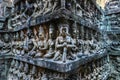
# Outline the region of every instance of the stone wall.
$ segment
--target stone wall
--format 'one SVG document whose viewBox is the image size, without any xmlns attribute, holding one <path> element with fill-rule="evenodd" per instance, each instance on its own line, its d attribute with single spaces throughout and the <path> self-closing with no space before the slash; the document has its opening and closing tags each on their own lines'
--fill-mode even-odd
<svg viewBox="0 0 120 80">
<path fill-rule="evenodd" d="M 110 71 L 107 47 L 106 46 L 108 45 L 107 41 L 106 34 L 101 31 L 100 30 L 98 24 L 101 18 L 102 13 L 101 12 L 95 5 L 94 1 L 82 0 L 55 0 L 53 3 L 52 0 L 42 0 L 44 1 L 36 0 L 37 1 L 29 0 L 14 0 L 14 4 L 12 5 L 12 9 L 11 14 L 6 19 L 5 28 L 0 31 L 0 52 L 1 57 L 4 56 L 11 56 L 12 61 L 10 66 L 5 67 L 6 72 L 6 76 L 8 80 L 105 80 L 107 79 L 110 72 Z M 11 23 L 9 26 L 7 24 Z M 7 60 L 5 57 L 5 61 Z"/>
</svg>

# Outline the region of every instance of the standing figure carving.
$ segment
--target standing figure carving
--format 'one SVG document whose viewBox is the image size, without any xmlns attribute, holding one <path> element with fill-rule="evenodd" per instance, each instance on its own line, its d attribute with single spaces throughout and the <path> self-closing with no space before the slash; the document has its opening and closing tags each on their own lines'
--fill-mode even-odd
<svg viewBox="0 0 120 80">
<path fill-rule="evenodd" d="M 49 38 L 47 42 L 47 50 L 48 48 L 47 54 L 43 57 L 48 58 L 54 57 L 53 56 L 55 52 L 54 50 L 55 48 L 55 41 L 53 35 L 54 37 L 54 30 L 53 25 L 50 25 L 49 30 Z"/>
<path fill-rule="evenodd" d="M 39 34 L 39 39 L 37 43 L 38 45 L 38 50 L 36 55 L 34 56 L 37 57 L 44 57 L 45 53 L 46 55 L 47 47 L 47 43 L 46 45 L 47 41 L 47 35 L 45 36 L 44 32 L 45 34 L 45 32 L 42 26 L 41 25 L 39 29 L 39 33 L 38 36 Z"/>
</svg>

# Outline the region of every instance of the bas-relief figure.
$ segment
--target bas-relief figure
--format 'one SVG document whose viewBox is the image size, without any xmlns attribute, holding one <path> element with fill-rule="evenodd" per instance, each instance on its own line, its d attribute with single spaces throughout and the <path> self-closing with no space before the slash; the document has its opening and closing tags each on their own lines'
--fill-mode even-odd
<svg viewBox="0 0 120 80">
<path fill-rule="evenodd" d="M 47 48 L 47 44 L 46 44 L 48 37 L 47 39 L 48 35 L 45 35 L 45 32 L 43 27 L 41 25 L 39 29 L 38 39 L 39 39 L 37 43 L 38 45 L 38 50 L 36 55 L 34 56 L 37 57 L 43 57 L 46 53 Z"/>
<path fill-rule="evenodd" d="M 25 36 L 23 44 L 25 45 L 23 45 L 25 54 L 24 55 L 28 56 L 29 51 L 30 52 L 30 54 L 33 47 L 33 45 L 32 38 L 30 37 L 34 37 L 30 34 L 32 34 L 31 31 L 32 30 L 27 30 L 25 34 L 23 35 Z"/>
<path fill-rule="evenodd" d="M 4 43 L 2 40 L 1 42 L 2 46 L 1 44 L 2 48 L 1 51 L 1 55 L 12 55 L 11 48 L 11 44 L 10 46 L 11 42 L 10 39 L 11 39 L 7 33 L 6 34 L 5 33 L 3 37 Z"/>
<path fill-rule="evenodd" d="M 55 51 L 55 40 L 53 38 L 54 34 L 54 30 L 53 25 L 50 25 L 49 28 L 49 38 L 47 42 L 47 50 L 48 48 L 47 53 L 44 57 L 46 58 L 50 58 L 53 57 L 53 56 L 55 53 L 54 49 Z"/>
<path fill-rule="evenodd" d="M 69 33 L 68 34 L 68 30 L 69 26 L 67 24 L 63 24 L 59 26 L 62 27 L 60 29 L 60 33 L 56 40 L 55 46 L 56 48 L 56 52 L 54 57 L 54 61 L 55 60 L 61 56 L 62 56 L 62 61 L 65 62 L 66 62 L 67 58 L 68 55 L 70 59 L 75 59 L 75 55 L 74 57 L 71 51 L 71 49 L 75 47 L 75 45 L 74 45 L 72 40 L 73 40 Z"/>
<path fill-rule="evenodd" d="M 31 40 L 33 44 L 33 48 L 32 49 L 28 54 L 29 56 L 34 57 L 35 57 L 36 54 L 38 50 L 38 42 L 37 44 L 38 40 L 38 36 L 37 35 L 38 33 L 35 27 L 33 30 L 33 35 L 34 35 L 31 39 Z"/>
</svg>

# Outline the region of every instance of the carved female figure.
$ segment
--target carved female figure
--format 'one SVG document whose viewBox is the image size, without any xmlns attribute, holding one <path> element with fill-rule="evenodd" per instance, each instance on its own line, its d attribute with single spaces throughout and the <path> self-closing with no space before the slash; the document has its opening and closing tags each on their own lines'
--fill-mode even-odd
<svg viewBox="0 0 120 80">
<path fill-rule="evenodd" d="M 38 39 L 36 29 L 34 27 L 33 33 L 34 31 L 34 36 L 30 39 L 32 44 L 33 44 L 33 46 L 29 52 L 28 55 L 32 57 L 35 57 L 36 52 L 37 54 L 38 43 L 37 45 Z"/>
<path fill-rule="evenodd" d="M 47 48 L 47 44 L 46 46 L 47 40 L 46 36 L 45 38 L 43 27 L 40 26 L 39 30 L 40 28 L 39 35 L 39 39 L 37 43 L 38 45 L 38 51 L 36 55 L 34 56 L 37 57 L 42 57 L 46 54 Z"/>
<path fill-rule="evenodd" d="M 49 32 L 49 38 L 47 44 L 47 50 L 48 48 L 47 54 L 43 57 L 48 58 L 53 57 L 55 45 L 55 41 L 53 39 L 53 33 L 54 35 L 53 30 L 54 30 L 52 25 L 50 25 Z"/>
</svg>

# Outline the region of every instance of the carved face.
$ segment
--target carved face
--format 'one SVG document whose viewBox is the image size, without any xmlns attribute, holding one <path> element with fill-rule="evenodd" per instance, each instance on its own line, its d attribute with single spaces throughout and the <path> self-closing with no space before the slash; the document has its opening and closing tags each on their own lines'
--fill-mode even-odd
<svg viewBox="0 0 120 80">
<path fill-rule="evenodd" d="M 66 37 L 67 35 L 67 29 L 66 28 L 62 28 L 61 33 L 63 37 Z"/>
<path fill-rule="evenodd" d="M 39 38 L 40 40 L 44 40 L 44 34 L 43 33 L 39 33 Z"/>
<path fill-rule="evenodd" d="M 54 37 L 53 34 L 53 30 L 51 28 L 49 31 L 49 37 L 50 39 Z"/>
<path fill-rule="evenodd" d="M 66 33 L 66 29 L 64 27 L 62 30 L 63 35 L 67 34 Z"/>
</svg>

